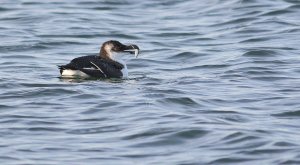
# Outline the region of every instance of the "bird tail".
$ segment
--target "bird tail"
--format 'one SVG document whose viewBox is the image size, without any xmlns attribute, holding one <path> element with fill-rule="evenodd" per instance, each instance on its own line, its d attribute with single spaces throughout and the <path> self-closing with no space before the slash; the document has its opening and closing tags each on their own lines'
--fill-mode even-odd
<svg viewBox="0 0 300 165">
<path fill-rule="evenodd" d="M 66 69 L 64 65 L 57 65 L 58 69 L 60 70 L 60 74 L 62 74 L 63 70 L 65 70 Z"/>
<path fill-rule="evenodd" d="M 59 70 L 64 69 L 65 69 L 63 65 L 57 65 L 58 69 L 61 69 Z"/>
</svg>

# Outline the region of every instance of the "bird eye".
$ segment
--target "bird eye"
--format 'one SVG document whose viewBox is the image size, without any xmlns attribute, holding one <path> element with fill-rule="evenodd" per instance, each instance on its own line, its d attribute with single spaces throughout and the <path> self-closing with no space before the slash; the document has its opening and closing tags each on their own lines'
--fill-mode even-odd
<svg viewBox="0 0 300 165">
<path fill-rule="evenodd" d="M 118 47 L 114 47 L 113 50 L 114 51 L 118 51 L 119 48 Z"/>
</svg>

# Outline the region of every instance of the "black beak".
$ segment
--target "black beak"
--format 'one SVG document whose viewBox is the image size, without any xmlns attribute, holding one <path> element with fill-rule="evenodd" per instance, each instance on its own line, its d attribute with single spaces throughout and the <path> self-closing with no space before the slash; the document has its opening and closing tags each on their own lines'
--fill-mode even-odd
<svg viewBox="0 0 300 165">
<path fill-rule="evenodd" d="M 139 53 L 139 49 L 140 50 L 138 46 L 136 45 L 129 45 L 127 46 L 126 47 L 123 51 L 128 52 L 131 54 L 134 54 L 136 59 Z"/>
</svg>

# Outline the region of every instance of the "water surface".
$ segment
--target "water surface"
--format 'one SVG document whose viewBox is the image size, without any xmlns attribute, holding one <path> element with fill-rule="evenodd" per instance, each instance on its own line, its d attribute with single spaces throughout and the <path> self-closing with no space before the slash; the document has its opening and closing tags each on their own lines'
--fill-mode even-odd
<svg viewBox="0 0 300 165">
<path fill-rule="evenodd" d="M 299 48 L 300 38 L 300 0 L 202 0 L 171 0 L 159 1 L 117 0 L 113 1 L 99 0 L 75 0 L 71 1 L 49 0 L 1 0 L 0 8 L 0 162 L 6 164 L 173 164 L 300 164 L 300 67 Z M 124 58 L 128 61 L 129 79 L 123 80 L 79 80 L 61 79 L 56 65 L 64 64 L 76 57 L 98 53 L 101 43 L 111 39 L 139 45 L 142 50 L 138 60 L 129 55 Z"/>
</svg>

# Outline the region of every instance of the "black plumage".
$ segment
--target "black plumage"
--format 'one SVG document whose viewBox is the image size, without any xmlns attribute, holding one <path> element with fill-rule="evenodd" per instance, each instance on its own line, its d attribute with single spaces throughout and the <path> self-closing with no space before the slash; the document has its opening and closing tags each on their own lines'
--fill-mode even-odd
<svg viewBox="0 0 300 165">
<path fill-rule="evenodd" d="M 92 56 L 84 56 L 73 59 L 71 62 L 65 65 L 58 66 L 62 75 L 63 70 L 69 69 L 72 70 L 78 70 L 92 77 L 99 78 L 121 78 L 123 75 L 121 71 L 124 67 L 121 63 L 109 59 L 101 58 L 100 56 L 96 56 L 90 55 Z"/>
</svg>

